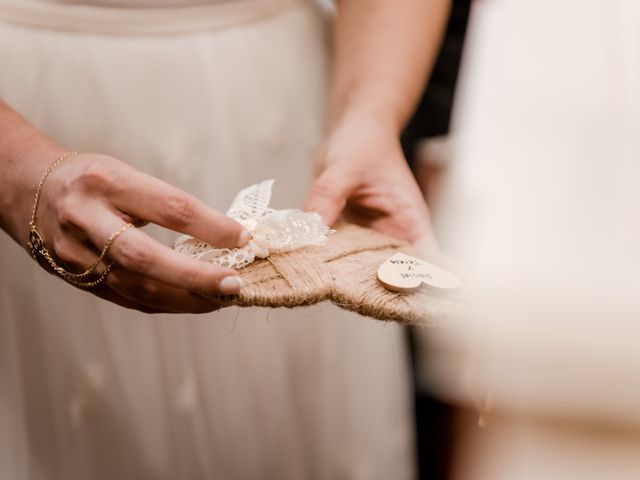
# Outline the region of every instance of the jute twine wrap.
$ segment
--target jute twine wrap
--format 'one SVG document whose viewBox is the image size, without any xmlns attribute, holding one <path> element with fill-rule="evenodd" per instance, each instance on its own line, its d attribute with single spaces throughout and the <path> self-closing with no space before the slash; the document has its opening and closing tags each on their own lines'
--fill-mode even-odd
<svg viewBox="0 0 640 480">
<path fill-rule="evenodd" d="M 401 293 L 390 292 L 380 284 L 376 275 L 379 265 L 399 250 L 411 254 L 407 244 L 369 229 L 343 223 L 336 227 L 337 232 L 329 237 L 326 245 L 317 247 L 307 247 L 283 254 L 274 254 L 263 260 L 259 260 L 240 270 L 243 286 L 240 295 L 222 298 L 225 305 L 276 307 L 297 307 L 329 300 L 341 307 L 380 320 L 386 320 L 418 325 L 429 325 L 441 322 L 458 312 L 459 302 L 455 296 L 436 294 L 423 287 L 415 292 Z"/>
</svg>

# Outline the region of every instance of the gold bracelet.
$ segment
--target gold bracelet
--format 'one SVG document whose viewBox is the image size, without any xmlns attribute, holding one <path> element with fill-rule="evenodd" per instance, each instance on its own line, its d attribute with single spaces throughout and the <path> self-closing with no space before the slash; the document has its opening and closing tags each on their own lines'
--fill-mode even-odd
<svg viewBox="0 0 640 480">
<path fill-rule="evenodd" d="M 37 187 L 31 218 L 29 224 L 30 228 L 27 244 L 35 260 L 45 269 L 50 269 L 64 280 L 73 285 L 82 288 L 90 288 L 102 283 L 109 273 L 115 266 L 115 262 L 110 263 L 105 269 L 96 279 L 90 280 L 84 280 L 95 271 L 106 255 L 113 241 L 128 228 L 133 227 L 131 223 L 124 224 L 120 229 L 109 236 L 97 260 L 88 269 L 81 273 L 74 273 L 69 271 L 58 265 L 49 251 L 46 246 L 42 235 L 38 232 L 36 224 L 36 215 L 43 186 L 48 176 L 62 161 L 75 155 L 79 152 L 68 152 L 56 159 L 46 171 L 40 181 Z"/>
</svg>

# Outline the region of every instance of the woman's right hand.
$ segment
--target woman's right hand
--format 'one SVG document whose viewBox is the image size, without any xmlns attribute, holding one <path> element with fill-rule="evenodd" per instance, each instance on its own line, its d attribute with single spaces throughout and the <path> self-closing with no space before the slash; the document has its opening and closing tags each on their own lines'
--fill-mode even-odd
<svg viewBox="0 0 640 480">
<path fill-rule="evenodd" d="M 66 159 L 50 173 L 42 189 L 36 223 L 48 249 L 57 259 L 74 272 L 82 272 L 95 262 L 108 237 L 129 222 L 137 226 L 152 223 L 193 236 L 217 247 L 237 247 L 247 243 L 250 235 L 241 225 L 181 190 L 137 170 L 125 163 L 109 156 L 83 153 Z M 211 311 L 219 307 L 219 303 L 208 296 L 234 294 L 240 290 L 241 283 L 236 271 L 186 257 L 155 240 L 137 228 L 128 228 L 113 241 L 106 258 L 117 265 L 101 284 L 88 291 L 119 305 L 147 312 L 186 312 L 197 313 Z M 30 195 L 14 196 L 15 210 L 23 220 L 14 221 L 25 235 L 19 240 L 25 246 L 29 218 L 36 187 L 44 171 L 41 166 L 22 178 L 29 177 L 33 186 Z M 56 155 L 46 155 L 53 161 Z"/>
</svg>

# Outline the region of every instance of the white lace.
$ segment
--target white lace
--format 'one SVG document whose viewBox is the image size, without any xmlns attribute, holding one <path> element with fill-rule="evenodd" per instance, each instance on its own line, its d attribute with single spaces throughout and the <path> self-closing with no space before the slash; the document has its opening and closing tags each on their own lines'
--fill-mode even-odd
<svg viewBox="0 0 640 480">
<path fill-rule="evenodd" d="M 296 209 L 276 210 L 269 208 L 273 184 L 274 180 L 266 180 L 242 190 L 238 193 L 226 214 L 240 223 L 252 234 L 252 238 L 246 246 L 239 248 L 215 248 L 204 242 L 185 234 L 176 240 L 174 250 L 198 259 L 237 269 L 250 264 L 257 258 L 264 258 L 273 253 L 281 253 L 310 245 L 322 245 L 326 240 L 326 235 L 335 232 L 324 224 L 319 214 L 305 212 Z"/>
</svg>

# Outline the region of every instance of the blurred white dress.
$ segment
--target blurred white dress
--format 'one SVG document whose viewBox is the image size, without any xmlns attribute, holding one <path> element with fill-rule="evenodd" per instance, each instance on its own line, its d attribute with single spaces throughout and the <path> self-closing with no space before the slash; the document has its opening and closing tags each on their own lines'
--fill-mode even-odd
<svg viewBox="0 0 640 480">
<path fill-rule="evenodd" d="M 413 477 L 411 410 L 402 329 L 349 314 L 327 304 L 299 310 L 230 309 L 202 316 L 147 316 L 111 305 L 42 272 L 19 246 L 0 235 L 0 480 L 48 479 L 403 479 Z M 312 5 L 296 0 L 242 0 L 223 3 L 203 0 L 131 0 L 91 1 L 0 0 L 0 96 L 45 132 L 69 148 L 111 154 L 196 195 L 223 212 L 238 189 L 265 178 L 275 178 L 275 208 L 300 206 L 308 185 L 313 152 L 322 136 L 328 62 L 322 17 Z"/>
<path fill-rule="evenodd" d="M 460 93 L 456 101 L 457 150 L 441 216 L 447 219 L 451 242 L 443 242 L 465 266 L 466 286 L 473 280 L 472 314 L 430 344 L 444 355 L 431 361 L 441 369 L 431 373 L 445 396 L 489 410 L 489 428 L 482 430 L 469 422 L 464 440 L 458 444 L 455 480 L 602 480 L 634 480 L 640 478 L 640 288 L 638 277 L 640 253 L 640 3 L 636 0 L 494 1 L 475 2 Z"/>
</svg>

